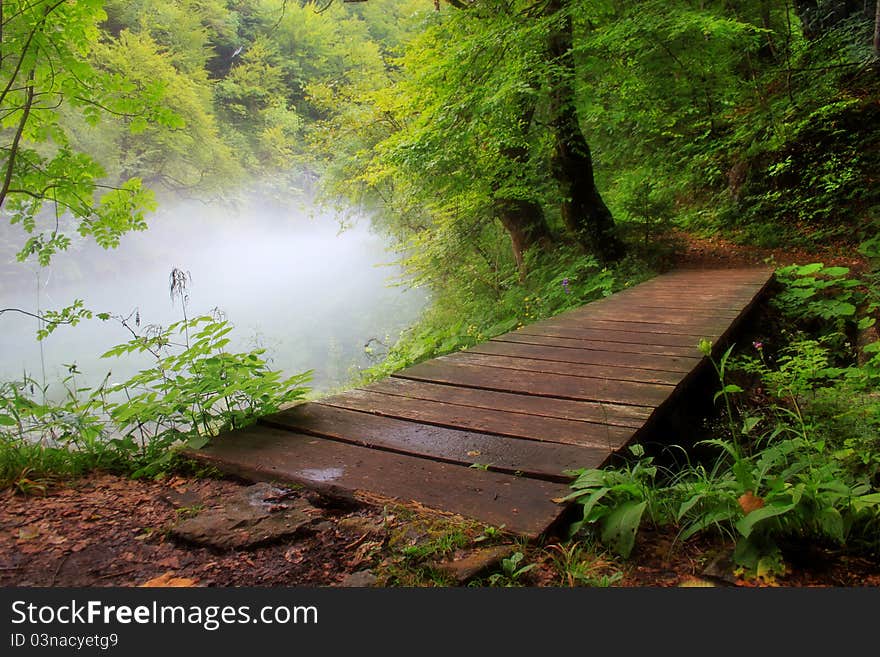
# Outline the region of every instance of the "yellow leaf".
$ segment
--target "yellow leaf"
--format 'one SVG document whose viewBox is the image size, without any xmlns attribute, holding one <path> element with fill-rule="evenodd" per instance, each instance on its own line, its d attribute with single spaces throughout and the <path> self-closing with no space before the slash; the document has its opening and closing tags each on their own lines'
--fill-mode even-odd
<svg viewBox="0 0 880 657">
<path fill-rule="evenodd" d="M 139 585 L 141 587 L 193 587 L 197 585 L 197 580 L 175 577 L 173 572 L 169 571 L 144 583 Z"/>
</svg>

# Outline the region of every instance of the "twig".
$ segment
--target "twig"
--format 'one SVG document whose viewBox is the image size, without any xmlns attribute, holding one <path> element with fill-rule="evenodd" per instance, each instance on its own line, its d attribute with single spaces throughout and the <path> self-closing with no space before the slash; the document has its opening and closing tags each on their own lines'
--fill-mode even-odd
<svg viewBox="0 0 880 657">
<path fill-rule="evenodd" d="M 99 580 L 108 579 L 114 577 L 128 574 L 138 570 L 137 566 L 131 568 L 113 573 L 109 573 L 95 577 Z"/>
<path fill-rule="evenodd" d="M 55 586 L 58 576 L 63 566 L 71 553 L 69 552 L 63 555 L 58 564 L 55 570 L 51 581 L 49 586 Z"/>
</svg>

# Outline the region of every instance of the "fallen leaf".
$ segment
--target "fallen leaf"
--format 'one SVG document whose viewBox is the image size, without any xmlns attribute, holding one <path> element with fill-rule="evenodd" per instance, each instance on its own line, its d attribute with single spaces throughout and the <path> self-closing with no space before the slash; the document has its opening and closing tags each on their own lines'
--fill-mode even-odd
<svg viewBox="0 0 880 657">
<path fill-rule="evenodd" d="M 157 562 L 157 565 L 167 568 L 179 568 L 180 566 L 179 558 L 176 556 L 172 556 L 161 560 Z"/>
<path fill-rule="evenodd" d="M 680 587 L 689 588 L 693 587 L 694 588 L 715 587 L 715 584 L 707 580 L 699 578 L 693 577 L 689 577 L 680 582 L 678 586 Z"/>
<path fill-rule="evenodd" d="M 138 586 L 141 587 L 193 587 L 197 585 L 197 580 L 186 578 L 176 577 L 171 570 L 157 577 L 151 579 Z"/>
<path fill-rule="evenodd" d="M 25 526 L 19 530 L 18 536 L 18 540 L 24 541 L 31 540 L 38 537 L 40 533 L 39 528 L 35 526 Z"/>
<path fill-rule="evenodd" d="M 747 491 L 738 498 L 738 502 L 743 511 L 744 515 L 747 515 L 753 511 L 764 507 L 764 501 L 760 498 L 754 495 L 752 491 Z"/>
<path fill-rule="evenodd" d="M 288 562 L 292 564 L 297 564 L 303 561 L 303 556 L 301 548 L 290 548 L 284 553 L 283 558 Z"/>
</svg>

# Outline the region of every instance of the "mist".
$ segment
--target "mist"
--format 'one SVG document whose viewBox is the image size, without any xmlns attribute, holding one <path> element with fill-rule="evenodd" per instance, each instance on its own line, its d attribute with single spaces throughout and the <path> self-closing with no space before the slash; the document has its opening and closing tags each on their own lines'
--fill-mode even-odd
<svg viewBox="0 0 880 657">
<path fill-rule="evenodd" d="M 368 366 L 418 317 L 426 302 L 426 293 L 396 284 L 402 273 L 384 238 L 372 231 L 367 218 L 358 218 L 342 232 L 335 214 L 297 203 L 285 205 L 257 192 L 234 201 L 168 201 L 150 218 L 148 231 L 127 234 L 117 249 L 105 250 L 88 240 L 77 239 L 69 250 L 55 255 L 50 266 L 42 269 L 34 264 L 3 263 L 0 306 L 33 311 L 63 308 L 79 297 L 90 310 L 121 316 L 139 315 L 141 327 L 152 324 L 164 326 L 183 318 L 182 300 L 170 298 L 169 275 L 174 267 L 190 273 L 186 314 L 190 318 L 219 309 L 235 327 L 229 350 L 264 348 L 271 367 L 289 375 L 312 369 L 314 393 L 344 386 L 360 370 Z M 151 362 L 148 356 L 101 359 L 100 354 L 132 337 L 118 321 L 86 320 L 75 327 L 61 326 L 40 344 L 35 339 L 38 320 L 13 313 L 0 315 L 0 376 L 3 380 L 20 379 L 24 373 L 52 385 L 53 397 L 64 391 L 59 384 L 76 364 L 78 386 L 99 384 L 109 372 L 111 382 L 121 382 Z"/>
</svg>

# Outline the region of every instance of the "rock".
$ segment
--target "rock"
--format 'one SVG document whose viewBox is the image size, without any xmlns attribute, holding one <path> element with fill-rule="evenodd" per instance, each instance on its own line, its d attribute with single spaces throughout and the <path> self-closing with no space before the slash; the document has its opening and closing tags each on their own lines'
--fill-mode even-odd
<svg viewBox="0 0 880 657">
<path fill-rule="evenodd" d="M 473 578 L 515 552 L 516 547 L 512 545 L 500 545 L 477 549 L 467 554 L 456 553 L 456 557 L 450 561 L 434 562 L 430 564 L 432 568 L 453 578 L 457 583 L 462 584 Z"/>
<path fill-rule="evenodd" d="M 385 528 L 383 523 L 359 516 L 351 516 L 343 518 L 338 521 L 337 526 L 340 531 L 354 533 L 360 535 L 368 534 L 369 535 L 376 535 L 385 533 Z"/>
<path fill-rule="evenodd" d="M 337 586 L 342 587 L 375 587 L 379 579 L 369 570 L 361 570 L 349 574 L 338 583 Z"/>
<path fill-rule="evenodd" d="M 224 502 L 223 506 L 207 509 L 171 528 L 171 535 L 184 541 L 223 550 L 249 548 L 290 537 L 312 523 L 321 512 L 299 496 L 292 496 L 289 491 L 262 482 L 243 489 Z"/>
<path fill-rule="evenodd" d="M 712 559 L 704 569 L 701 575 L 719 583 L 731 585 L 736 585 L 736 579 L 733 573 L 735 568 L 733 560 L 733 555 L 732 551 L 721 551 Z"/>
<path fill-rule="evenodd" d="M 200 506 L 203 502 L 201 496 L 195 491 L 187 489 L 180 490 L 178 489 L 170 488 L 161 494 L 160 498 L 170 506 L 174 508 L 192 508 Z"/>
<path fill-rule="evenodd" d="M 330 531 L 334 531 L 336 528 L 336 524 L 328 520 L 322 520 L 313 526 L 313 530 L 317 533 L 322 533 Z"/>
</svg>

